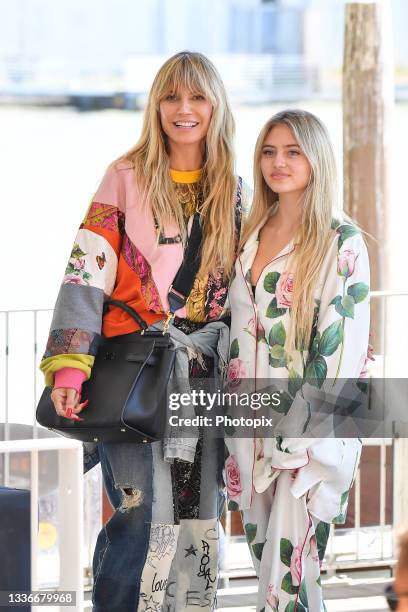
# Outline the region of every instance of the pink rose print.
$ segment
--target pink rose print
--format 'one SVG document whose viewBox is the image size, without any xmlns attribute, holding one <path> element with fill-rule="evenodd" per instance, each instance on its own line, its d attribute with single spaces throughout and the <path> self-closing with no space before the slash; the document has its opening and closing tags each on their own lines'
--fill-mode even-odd
<svg viewBox="0 0 408 612">
<path fill-rule="evenodd" d="M 277 303 L 277 308 L 287 308 L 291 306 L 293 297 L 294 281 L 294 274 L 289 272 L 283 272 L 280 277 L 276 285 L 276 289 L 275 291 Z"/>
<path fill-rule="evenodd" d="M 228 374 L 227 376 L 230 386 L 235 386 L 240 383 L 241 379 L 245 377 L 245 368 L 244 364 L 242 360 L 238 358 L 233 358 L 229 363 L 228 370 Z"/>
<path fill-rule="evenodd" d="M 83 280 L 81 276 L 74 274 L 66 274 L 63 279 L 63 284 L 74 284 L 81 285 L 86 284 Z"/>
<path fill-rule="evenodd" d="M 83 259 L 76 259 L 74 262 L 74 269 L 77 270 L 83 270 L 85 266 L 85 260 Z"/>
<path fill-rule="evenodd" d="M 315 535 L 312 535 L 310 539 L 310 555 L 313 560 L 313 561 L 321 563 L 320 562 L 318 551 L 316 537 Z"/>
<path fill-rule="evenodd" d="M 367 353 L 363 367 L 361 372 L 359 376 L 359 378 L 368 378 L 369 375 L 368 364 L 369 361 L 375 361 L 374 354 L 374 348 L 370 343 L 368 346 Z"/>
<path fill-rule="evenodd" d="M 299 586 L 301 581 L 302 573 L 302 551 L 303 547 L 301 543 L 296 547 L 294 549 L 291 557 L 290 570 L 292 581 L 293 586 Z"/>
<path fill-rule="evenodd" d="M 234 455 L 229 455 L 225 463 L 225 470 L 227 485 L 227 493 L 230 499 L 231 498 L 238 496 L 242 491 L 239 468 Z"/>
<path fill-rule="evenodd" d="M 270 607 L 274 612 L 278 610 L 279 602 L 277 590 L 273 584 L 269 584 L 268 586 L 267 597 L 266 601 Z"/>
<path fill-rule="evenodd" d="M 262 325 L 259 321 L 257 323 L 255 317 L 252 317 L 248 322 L 247 327 L 245 328 L 248 333 L 258 340 L 265 337 L 265 331 Z"/>
<path fill-rule="evenodd" d="M 345 249 L 345 250 L 338 254 L 338 262 L 337 271 L 339 275 L 345 278 L 349 277 L 353 274 L 355 266 L 355 262 L 357 258 L 353 250 L 349 249 Z"/>
</svg>

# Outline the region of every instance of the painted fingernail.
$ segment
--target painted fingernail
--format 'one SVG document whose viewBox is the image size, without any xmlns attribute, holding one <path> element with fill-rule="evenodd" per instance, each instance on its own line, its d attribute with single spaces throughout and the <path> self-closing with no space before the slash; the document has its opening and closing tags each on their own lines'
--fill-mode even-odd
<svg viewBox="0 0 408 612">
<path fill-rule="evenodd" d="M 72 411 L 72 407 L 67 407 L 66 412 L 67 417 L 70 418 L 71 418 L 73 410 Z"/>
</svg>

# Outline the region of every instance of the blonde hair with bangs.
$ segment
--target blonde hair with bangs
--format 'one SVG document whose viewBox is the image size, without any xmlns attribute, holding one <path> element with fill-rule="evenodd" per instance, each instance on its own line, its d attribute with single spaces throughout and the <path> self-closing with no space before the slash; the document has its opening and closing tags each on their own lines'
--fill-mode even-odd
<svg viewBox="0 0 408 612">
<path fill-rule="evenodd" d="M 262 174 L 260 165 L 263 147 L 266 137 L 275 126 L 283 124 L 291 130 L 302 151 L 310 163 L 311 171 L 310 179 L 303 195 L 302 211 L 302 221 L 295 238 L 296 247 L 287 266 L 295 274 L 290 326 L 285 345 L 289 353 L 298 347 L 308 348 L 311 335 L 315 305 L 314 294 L 319 272 L 333 235 L 331 228 L 333 216 L 341 218 L 337 208 L 337 176 L 335 159 L 329 135 L 325 126 L 317 117 L 306 111 L 294 109 L 280 112 L 269 119 L 261 131 L 257 140 L 254 157 L 254 194 L 252 207 L 241 239 L 241 248 L 252 232 L 270 215 L 274 214 L 279 206 L 279 196 L 268 187 Z"/>
<path fill-rule="evenodd" d="M 178 224 L 184 243 L 186 239 L 186 232 L 181 204 L 177 200 L 175 189 L 170 174 L 169 157 L 166 144 L 166 136 L 161 126 L 159 106 L 167 94 L 176 92 L 183 87 L 193 92 L 202 94 L 214 106 L 206 139 L 205 152 L 202 169 L 202 180 L 204 199 L 201 210 L 203 229 L 200 275 L 215 271 L 222 268 L 227 277 L 231 273 L 235 255 L 235 208 L 234 203 L 237 185 L 234 169 L 233 141 L 235 126 L 223 83 L 213 64 L 203 54 L 185 51 L 177 54 L 167 60 L 157 73 L 149 94 L 141 135 L 138 143 L 120 159 L 133 162 L 138 185 L 143 186 L 146 202 L 150 203 L 161 231 L 165 221 L 173 220 Z"/>
</svg>

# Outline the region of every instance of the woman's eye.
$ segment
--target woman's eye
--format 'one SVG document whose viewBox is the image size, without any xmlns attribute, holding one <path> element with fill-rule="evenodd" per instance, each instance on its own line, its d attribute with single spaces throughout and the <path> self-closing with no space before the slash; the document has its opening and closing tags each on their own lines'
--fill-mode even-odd
<svg viewBox="0 0 408 612">
<path fill-rule="evenodd" d="M 264 150 L 263 153 L 264 156 L 268 156 L 269 157 L 273 155 L 273 152 L 274 151 L 266 149 L 268 150 Z"/>
<path fill-rule="evenodd" d="M 193 97 L 194 100 L 201 100 L 199 101 L 205 100 L 205 97 L 201 94 L 195 94 Z"/>
<path fill-rule="evenodd" d="M 176 95 L 174 94 L 168 94 L 165 98 L 166 101 L 172 101 L 176 100 Z"/>
<path fill-rule="evenodd" d="M 300 152 L 296 150 L 290 150 L 289 153 L 290 156 L 295 156 L 300 155 Z"/>
</svg>

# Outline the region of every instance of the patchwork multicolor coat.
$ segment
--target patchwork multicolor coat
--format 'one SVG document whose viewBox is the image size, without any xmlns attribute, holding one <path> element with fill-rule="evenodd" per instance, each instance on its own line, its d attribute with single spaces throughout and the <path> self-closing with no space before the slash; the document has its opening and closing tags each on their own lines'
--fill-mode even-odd
<svg viewBox="0 0 408 612">
<path fill-rule="evenodd" d="M 158 245 L 156 228 L 151 208 L 144 203 L 140 189 L 136 183 L 133 166 L 130 162 L 121 162 L 109 167 L 92 201 L 77 234 L 57 300 L 46 350 L 41 365 L 48 385 L 52 385 L 55 372 L 63 368 L 79 368 L 89 378 L 101 333 L 108 337 L 137 331 L 138 325 L 122 310 L 114 306 L 102 317 L 104 300 L 108 296 L 125 302 L 137 311 L 149 325 L 164 318 L 164 314 L 168 309 L 167 293 L 183 258 L 183 245 L 180 241 Z M 204 323 L 217 320 L 225 314 L 228 285 L 221 271 L 216 275 L 197 276 L 186 307 L 176 312 L 177 318 Z M 248 188 L 238 178 L 236 203 L 237 241 L 239 236 L 242 209 L 247 207 L 250 196 Z M 172 178 L 176 184 L 198 183 L 201 171 L 180 172 L 171 170 Z M 164 228 L 165 237 L 176 237 L 180 231 L 173 223 L 167 223 Z"/>
<path fill-rule="evenodd" d="M 288 262 L 296 246 L 291 242 L 263 269 L 253 296 L 250 278 L 251 266 L 257 252 L 259 228 L 252 234 L 238 258 L 229 294 L 232 318 L 231 325 L 230 359 L 228 377 L 235 386 L 243 379 L 286 381 L 291 415 L 296 419 L 305 413 L 306 401 L 304 392 L 308 385 L 320 386 L 327 380 L 358 379 L 366 360 L 369 331 L 369 266 L 367 250 L 359 230 L 348 224 L 333 224 L 331 244 L 322 265 L 315 295 L 316 303 L 314 324 L 309 350 L 297 350 L 289 356 L 284 347 L 289 326 L 294 277 L 294 271 L 288 269 Z M 301 438 L 295 435 L 285 438 L 271 436 L 264 439 L 226 437 L 229 454 L 226 466 L 226 474 L 229 497 L 234 509 L 250 509 L 254 490 L 262 494 L 282 470 L 296 470 L 296 476 L 291 485 L 291 493 L 297 498 L 312 490 L 314 494 L 308 495 L 308 510 L 320 520 L 327 522 L 344 522 L 348 496 L 361 450 L 360 440 L 356 438 L 340 439 Z"/>
</svg>

